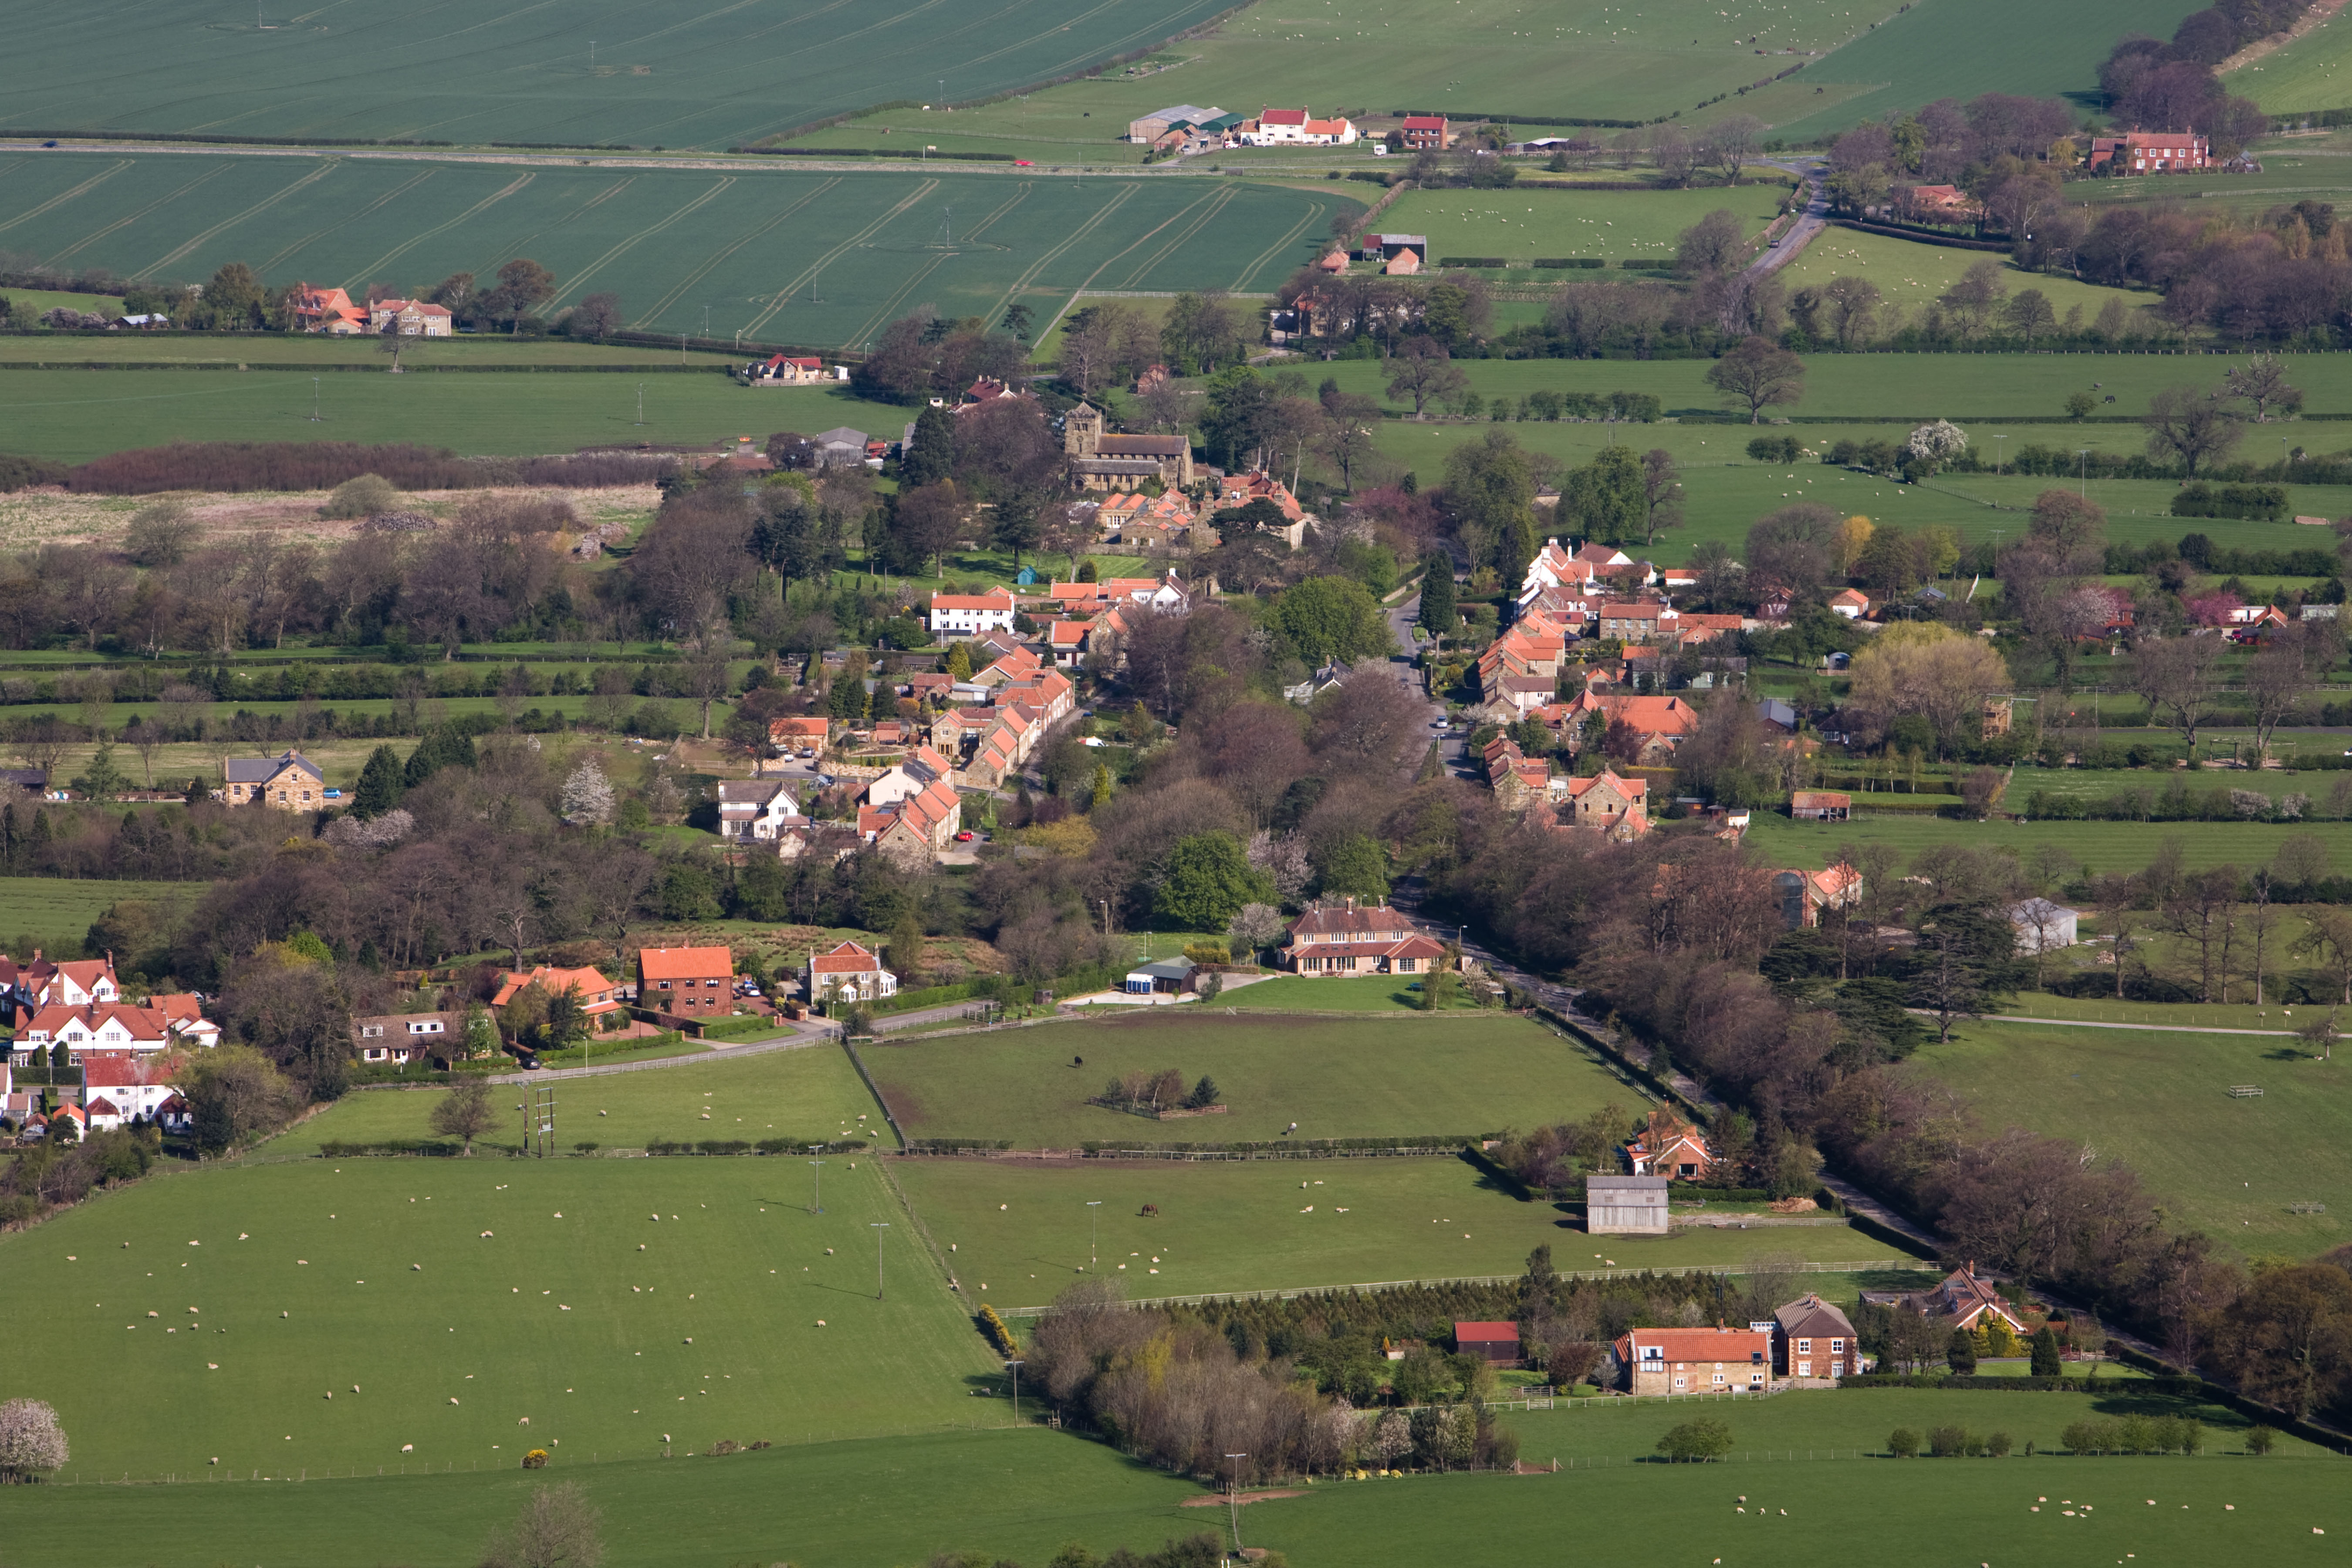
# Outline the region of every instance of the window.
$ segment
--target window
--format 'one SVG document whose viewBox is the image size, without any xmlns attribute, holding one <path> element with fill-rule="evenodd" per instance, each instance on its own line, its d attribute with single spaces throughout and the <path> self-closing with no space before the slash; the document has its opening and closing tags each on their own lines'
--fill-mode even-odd
<svg viewBox="0 0 2352 1568">
<path fill-rule="evenodd" d="M 1831 1352 L 1832 1355 L 1842 1354 L 1843 1351 L 1843 1342 L 1842 1339 L 1832 1339 L 1831 1343 Z"/>
<path fill-rule="evenodd" d="M 362 1026 L 362 1038 L 372 1038 L 380 1037 L 383 1031 L 382 1026 L 378 1025 Z"/>
<path fill-rule="evenodd" d="M 1678 1376 L 1674 1379 L 1674 1387 L 1678 1390 L 1686 1387 L 1686 1379 Z"/>
<path fill-rule="evenodd" d="M 1811 1363 L 1808 1361 L 1799 1363 L 1796 1369 L 1797 1374 L 1801 1377 L 1810 1377 L 1812 1373 Z"/>
<path fill-rule="evenodd" d="M 659 982 L 659 989 L 666 990 L 671 989 L 671 982 L 667 980 L 663 980 Z"/>
<path fill-rule="evenodd" d="M 1796 1349 L 1800 1354 L 1811 1354 L 1811 1339 L 1799 1339 L 1796 1344 Z"/>
<path fill-rule="evenodd" d="M 1713 1375 L 1713 1382 L 1717 1384 L 1723 1384 L 1727 1381 L 1725 1376 L 1722 1373 L 1718 1372 Z"/>
</svg>

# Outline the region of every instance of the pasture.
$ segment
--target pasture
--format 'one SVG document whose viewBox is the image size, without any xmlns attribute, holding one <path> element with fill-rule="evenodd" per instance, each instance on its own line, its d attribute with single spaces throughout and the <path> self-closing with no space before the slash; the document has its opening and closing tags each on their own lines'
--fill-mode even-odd
<svg viewBox="0 0 2352 1568">
<path fill-rule="evenodd" d="M 909 1138 L 1011 1139 L 1018 1148 L 1072 1148 L 1084 1142 L 1229 1142 L 1277 1140 L 1296 1122 L 1301 1139 L 1491 1134 L 1504 1128 L 1578 1120 L 1612 1101 L 1636 1118 L 1645 1101 L 1589 1052 L 1529 1020 L 1494 1013 L 1355 1019 L 1175 1014 L 1149 1015 L 864 1048 L 866 1064 Z M 1203 1075 L 1213 1078 L 1228 1113 L 1160 1121 L 1087 1102 L 1126 1072 L 1181 1072 L 1188 1089 Z M 1237 1006 L 1259 987 L 1235 992 Z"/>
<path fill-rule="evenodd" d="M 1874 234 L 1832 226 L 1779 272 L 1791 292 L 1809 287 L 1819 288 L 1838 276 L 1860 276 L 1880 289 L 1887 307 L 1916 311 L 1948 290 L 1978 261 L 1994 261 L 2010 299 L 2031 289 L 2042 293 L 2061 324 L 2077 308 L 2084 328 L 2095 322 L 2106 303 L 2114 299 L 2129 312 L 2159 302 L 2153 291 L 2117 289 L 2083 282 L 2063 275 L 2024 270 L 1997 253 L 1972 251 L 1896 237 Z"/>
<path fill-rule="evenodd" d="M 2337 26 L 2338 16 L 2331 14 L 2304 36 L 2229 74 L 2226 84 L 2232 93 L 2248 97 L 2273 115 L 2344 107 L 2352 101 L 2352 61 L 2347 58 L 2352 44 L 2352 25 Z"/>
<path fill-rule="evenodd" d="M 971 1403 L 964 1384 L 994 1365 L 871 1163 L 829 1169 L 823 1215 L 809 1213 L 805 1169 L 779 1161 L 529 1161 L 478 1157 L 469 1161 L 371 1159 L 249 1165 L 153 1178 L 0 1239 L 0 1304 L 44 1322 L 48 1351 L 11 1369 L 9 1390 L 57 1406 L 86 1473 L 202 1474 L 215 1457 L 222 1470 L 465 1465 L 511 1469 L 528 1447 L 548 1447 L 561 1462 L 705 1447 L 720 1437 L 782 1444 L 1002 1422 L 999 1407 Z M 876 1300 L 877 1234 L 886 1300 Z"/>
<path fill-rule="evenodd" d="M 88 928 L 111 905 L 121 900 L 143 900 L 172 907 L 194 901 L 209 886 L 204 883 L 69 879 L 0 876 L 0 950 L 22 955 L 37 945 L 55 957 L 79 957 Z"/>
<path fill-rule="evenodd" d="M 1513 186 L 1498 190 L 1448 189 L 1408 192 L 1383 214 L 1380 226 L 1384 232 L 1426 234 L 1431 263 L 1450 256 L 1501 258 L 1524 269 L 1536 258 L 1673 260 L 1679 234 L 1719 208 L 1735 213 L 1750 237 L 1761 231 L 1777 214 L 1789 187 L 1772 183 L 1683 191 L 1633 192 L 1550 191 Z M 1580 273 L 1547 274 L 1546 282 L 1580 280 Z"/>
<path fill-rule="evenodd" d="M 2163 838 L 2179 838 L 2186 869 L 2198 870 L 2228 863 L 2246 868 L 2272 861 L 2287 837 L 2316 836 L 2337 866 L 2352 862 L 2352 823 L 2328 822 L 2290 824 L 2212 822 L 2169 824 L 2094 821 L 2003 821 L 1974 823 L 1916 813 L 1868 816 L 1846 823 L 1797 823 L 1775 813 L 1757 813 L 1749 839 L 1772 864 L 1819 868 L 1829 864 L 1841 845 L 1890 845 L 1907 860 L 1927 847 L 1947 844 L 1974 844 L 2030 858 L 2042 846 L 2054 847 L 2094 873 L 2141 870 L 2148 864 Z M 2023 790 L 2036 775 L 2021 767 L 2011 789 Z M 1869 796 L 1856 795 L 1856 810 L 1867 812 Z"/>
<path fill-rule="evenodd" d="M 132 364 L 177 368 L 287 367 L 388 372 L 389 364 L 379 341 L 370 336 L 335 337 L 308 333 L 15 333 L 0 337 L 0 364 L 69 369 Z M 659 367 L 673 374 L 680 367 L 722 373 L 740 367 L 743 356 L 693 350 L 683 358 L 676 348 L 648 348 L 548 337 L 513 338 L 494 334 L 404 342 L 403 374 L 445 370 L 553 369 Z"/>
<path fill-rule="evenodd" d="M 559 1146 L 568 1152 L 583 1140 L 611 1150 L 642 1149 L 648 1142 L 790 1138 L 828 1142 L 862 1135 L 887 1148 L 893 1142 L 872 1099 L 838 1046 L 825 1045 L 604 1077 L 541 1074 L 533 1084 L 556 1089 Z M 427 1119 L 444 1091 L 423 1089 L 353 1092 L 264 1146 L 266 1159 L 312 1154 L 329 1142 L 353 1143 L 433 1138 Z M 492 1086 L 501 1121 L 477 1147 L 515 1147 L 521 1119 L 510 1107 L 527 1099 L 526 1086 Z M 764 1180 L 787 1182 L 807 1200 L 811 1173 L 806 1167 L 780 1165 Z"/>
<path fill-rule="evenodd" d="M 1041 1306 L 1090 1266 L 1119 1279 L 1135 1298 L 1344 1286 L 1370 1282 L 1517 1273 L 1534 1246 L 1550 1245 L 1560 1270 L 1740 1265 L 1759 1252 L 1795 1249 L 1812 1261 L 1899 1260 L 1904 1255 L 1840 1224 L 1734 1230 L 1684 1229 L 1665 1237 L 1585 1237 L 1580 1220 L 1554 1205 L 1519 1200 L 1464 1158 L 1445 1156 L 1214 1163 L 1077 1161 L 1055 1163 L 939 1158 L 898 1159 L 891 1169 L 940 1247 L 956 1247 L 949 1261 L 971 1298 L 1004 1308 Z M 1098 1226 L 1090 1255 L 1089 1215 Z"/>
<path fill-rule="evenodd" d="M 1889 18 L 1781 87 L 1759 114 L 1769 111 L 1775 133 L 1794 143 L 1835 132 L 1862 120 L 1903 112 L 1946 96 L 1966 100 L 1988 91 L 2045 97 L 2095 92 L 2098 68 L 2120 36 L 2135 31 L 2168 37 L 2182 17 L 2200 7 L 2190 0 L 2077 0 L 2058 7 L 2024 0 L 1925 0 Z M 1809 88 L 1820 108 L 1803 102 Z"/>
<path fill-rule="evenodd" d="M 2179 1224 L 2204 1230 L 2222 1246 L 2251 1255 L 2312 1256 L 2352 1240 L 2352 1158 L 2341 1135 L 2347 1090 L 2338 1080 L 2347 1064 L 2315 1059 L 2291 1038 L 1982 1022 L 1963 1026 L 1949 1047 L 1928 1043 L 1914 1058 L 1917 1067 L 1960 1091 L 1990 1131 L 2010 1124 L 2085 1143 L 2133 1168 Z M 2259 1086 L 2260 1098 L 2231 1098 L 2232 1085 Z M 2290 1205 L 2322 1203 L 2326 1213 L 2289 1213 Z"/>
<path fill-rule="evenodd" d="M 1050 0 L 1004 10 L 962 12 L 909 0 L 807 10 L 713 11 L 674 3 L 637 5 L 598 0 L 566 7 L 560 27 L 532 10 L 485 16 L 409 0 L 363 13 L 227 14 L 193 0 L 165 0 L 142 11 L 141 59 L 96 59 L 68 17 L 27 18 L 0 74 L 14 124 L 42 132 L 111 130 L 284 138 L 361 138 L 601 146 L 619 144 L 720 149 L 914 92 L 970 100 L 1086 68 L 1102 58 L 1150 46 L 1215 14 L 1211 0 L 1127 0 L 1106 6 Z"/>
<path fill-rule="evenodd" d="M 1651 1548 L 1672 1562 L 1790 1564 L 1830 1561 L 1886 1528 L 1897 1494 L 1907 1527 L 1958 1547 L 1953 1559 L 2058 1568 L 2111 1551 L 2140 1560 L 2330 1563 L 2352 1517 L 2336 1459 L 2291 1443 L 2261 1462 L 2242 1457 L 2218 1411 L 2206 1456 L 2127 1458 L 2021 1458 L 1996 1460 L 1916 1461 L 1891 1473 L 1879 1453 L 1888 1429 L 1955 1420 L 2032 1433 L 2126 1403 L 2116 1396 L 1869 1393 L 1786 1394 L 1751 1405 L 1509 1415 L 1528 1455 L 1550 1458 L 1549 1433 L 1576 1420 L 1625 1424 L 1609 1467 L 1519 1478 L 1483 1473 L 1311 1485 L 1297 1496 L 1254 1504 L 1242 1518 L 1242 1541 L 1306 1561 L 1398 1568 L 1443 1560 L 1475 1538 L 1483 1554 L 1528 1558 L 1558 1549 L 1563 1519 L 1639 1519 Z M 578 1480 L 603 1510 L 614 1562 L 653 1568 L 782 1559 L 815 1568 L 865 1568 L 962 1550 L 1036 1568 L 1072 1539 L 1100 1553 L 1205 1531 L 1223 1537 L 1226 1513 L 1199 1484 L 1133 1466 L 1105 1445 L 1041 1429 L 825 1444 L 712 1460 L 634 1460 L 538 1479 Z M 121 1562 L 121 1540 L 138 1539 L 141 1562 L 194 1568 L 224 1561 L 344 1561 L 359 1540 L 384 1561 L 468 1561 L 527 1498 L 533 1479 L 509 1473 L 265 1485 L 34 1489 L 9 1500 L 12 1541 L 32 1560 L 69 1568 Z M 1650 1463 L 1643 1436 L 1666 1413 L 1726 1418 L 1736 1440 L 1820 1432 L 1841 1457 L 1811 1459 L 1793 1442 L 1783 1458 L 1689 1468 Z M 92 1507 L 104 1508 L 108 1529 L 90 1529 Z"/>
<path fill-rule="evenodd" d="M 637 329 L 824 346 L 868 343 L 888 321 L 927 302 L 946 315 L 997 317 L 1015 299 L 1059 300 L 1074 289 L 1269 289 L 1313 255 L 1335 211 L 1361 205 L 1359 195 L 1217 181 L 1127 179 L 1087 183 L 1013 170 L 827 174 L 755 162 L 694 169 L 315 156 L 117 155 L 61 152 L 0 163 L 0 243 L 59 266 L 104 266 L 135 280 L 199 280 L 238 259 L 267 279 L 419 290 L 460 269 L 488 279 L 509 258 L 530 256 L 559 279 L 550 312 L 599 291 L 618 293 L 628 322 Z"/>
<path fill-rule="evenodd" d="M 795 146 L 895 147 L 900 138 L 949 149 L 989 151 L 1043 160 L 1138 163 L 1144 149 L 1119 142 L 1130 120 L 1183 101 L 1253 114 L 1263 105 L 1305 102 L 1319 115 L 1339 110 L 1376 133 L 1400 110 L 1445 112 L 1460 121 L 1513 114 L 1643 121 L 1688 111 L 1700 101 L 1763 81 L 1796 62 L 1782 51 L 1832 51 L 1896 6 L 1853 10 L 1829 0 L 1745 5 L 1729 13 L 1706 0 L 1658 0 L 1635 13 L 1603 0 L 1564 0 L 1540 8 L 1512 0 L 1320 0 L 1302 6 L 1249 5 L 1202 36 L 1179 39 L 1145 62 L 950 113 L 898 105 L 791 140 Z M 1242 153 L 1239 162 L 1370 163 L 1368 151 L 1362 147 Z"/>
</svg>

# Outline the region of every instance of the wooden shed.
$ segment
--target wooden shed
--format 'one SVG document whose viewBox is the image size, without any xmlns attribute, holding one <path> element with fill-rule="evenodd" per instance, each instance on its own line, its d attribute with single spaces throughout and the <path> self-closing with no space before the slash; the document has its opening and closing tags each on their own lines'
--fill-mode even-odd
<svg viewBox="0 0 2352 1568">
<path fill-rule="evenodd" d="M 1516 1323 L 1507 1321 L 1456 1321 L 1454 1325 L 1455 1348 L 1458 1353 L 1477 1356 L 1493 1365 L 1516 1366 L 1521 1356 L 1518 1327 Z"/>
</svg>

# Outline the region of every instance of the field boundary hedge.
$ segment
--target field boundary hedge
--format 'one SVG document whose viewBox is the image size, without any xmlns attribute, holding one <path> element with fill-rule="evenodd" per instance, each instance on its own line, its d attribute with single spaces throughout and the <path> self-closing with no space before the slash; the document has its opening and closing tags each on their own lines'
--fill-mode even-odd
<svg viewBox="0 0 2352 1568">
<path fill-rule="evenodd" d="M 814 1141 L 782 1139 L 767 1139 L 757 1141 L 714 1140 L 691 1141 L 653 1140 L 643 1146 L 646 1155 L 656 1157 L 698 1156 L 782 1155 L 797 1154 L 812 1150 L 820 1153 L 841 1153 L 863 1152 L 871 1145 L 864 1139 Z"/>
<path fill-rule="evenodd" d="M 1834 226 L 1882 237 L 1897 237 L 1940 247 L 1988 252 L 2007 252 L 2014 248 L 2011 242 L 1966 238 L 1927 228 L 1845 218 L 1833 218 L 1828 221 Z"/>
<path fill-rule="evenodd" d="M 2152 1376 L 2143 1379 L 2102 1378 L 2093 1375 L 2032 1376 L 2028 1375 L 1969 1375 L 1948 1373 L 1871 1373 L 1846 1376 L 1839 1381 L 1842 1388 L 1895 1388 L 1975 1392 L 2145 1393 L 2179 1397 L 2210 1398 L 2217 1391 L 2201 1378 L 2179 1374 Z"/>
</svg>

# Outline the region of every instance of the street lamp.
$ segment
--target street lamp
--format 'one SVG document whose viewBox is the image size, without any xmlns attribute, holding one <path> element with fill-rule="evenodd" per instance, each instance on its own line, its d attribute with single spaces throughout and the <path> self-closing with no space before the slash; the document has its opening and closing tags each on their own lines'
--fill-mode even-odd
<svg viewBox="0 0 2352 1568">
<path fill-rule="evenodd" d="M 824 1211 L 821 1200 L 821 1168 L 824 1161 L 820 1158 L 814 1158 L 807 1161 L 814 1167 L 814 1201 L 811 1213 L 822 1215 Z"/>
<path fill-rule="evenodd" d="M 883 1246 L 884 1238 L 878 1233 L 890 1227 L 887 1222 L 869 1222 L 869 1227 L 877 1229 L 877 1301 L 884 1299 L 883 1287 Z"/>
<path fill-rule="evenodd" d="M 1094 1272 L 1098 1265 L 1098 1258 L 1097 1255 L 1097 1230 L 1098 1220 L 1097 1211 L 1101 1205 L 1102 1200 L 1096 1200 L 1086 1203 L 1089 1209 L 1090 1235 L 1090 1256 L 1089 1273 Z"/>
</svg>

